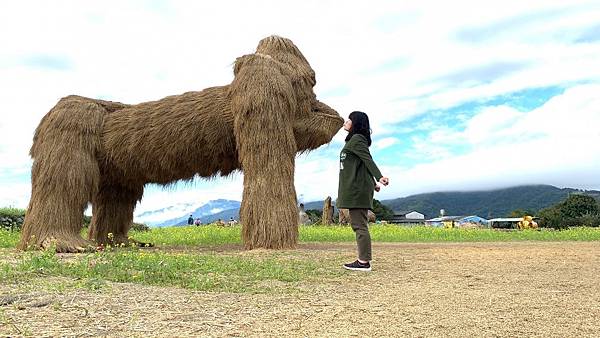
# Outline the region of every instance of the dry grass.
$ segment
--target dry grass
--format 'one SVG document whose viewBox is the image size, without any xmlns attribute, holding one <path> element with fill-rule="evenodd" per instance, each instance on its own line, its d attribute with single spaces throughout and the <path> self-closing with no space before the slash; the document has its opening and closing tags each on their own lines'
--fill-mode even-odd
<svg viewBox="0 0 600 338">
<path fill-rule="evenodd" d="M 78 281 L 62 279 L 36 279 L 25 284 L 0 285 L 0 295 L 16 298 L 12 303 L 0 307 L 0 335 L 146 337 L 190 337 L 195 336 L 218 337 L 396 337 L 463 337 L 467 336 L 500 337 L 528 336 L 547 337 L 594 337 L 600 330 L 600 284 L 596 281 L 600 270 L 600 245 L 594 242 L 512 242 L 508 243 L 470 243 L 374 244 L 374 271 L 370 273 L 344 273 L 332 279 L 311 281 L 300 285 L 301 292 L 260 294 L 211 292 L 199 292 L 178 288 L 109 283 L 95 291 L 67 287 Z M 340 264 L 354 257 L 354 244 L 302 244 L 298 250 L 280 251 L 255 250 L 244 251 L 238 246 L 225 247 L 220 254 L 263 257 L 273 255 L 280 257 L 335 260 Z M 66 288 L 59 289 L 51 286 L 67 284 Z"/>
</svg>

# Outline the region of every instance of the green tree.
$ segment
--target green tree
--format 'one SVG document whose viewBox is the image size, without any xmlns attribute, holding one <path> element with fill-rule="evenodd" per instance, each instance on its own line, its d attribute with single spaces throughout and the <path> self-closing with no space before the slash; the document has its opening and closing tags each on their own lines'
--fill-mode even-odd
<svg viewBox="0 0 600 338">
<path fill-rule="evenodd" d="M 308 215 L 311 222 L 312 223 L 320 223 L 322 218 L 322 210 L 312 209 L 310 209 L 305 211 L 307 215 Z"/>
<path fill-rule="evenodd" d="M 376 216 L 377 220 L 385 220 L 389 219 L 394 216 L 393 215 L 393 210 L 388 207 L 382 204 L 379 200 L 375 199 L 373 201 L 373 211 Z"/>
<path fill-rule="evenodd" d="M 511 211 L 508 217 L 515 218 L 520 218 L 526 216 L 532 216 L 535 214 L 532 210 L 526 209 L 520 209 L 521 208 Z"/>
<path fill-rule="evenodd" d="M 600 208 L 597 201 L 592 197 L 587 195 L 577 194 L 571 194 L 565 201 L 559 204 L 559 208 L 563 216 L 573 218 L 581 217 L 585 215 L 595 215 L 600 213 Z"/>
<path fill-rule="evenodd" d="M 540 223 L 538 224 L 542 227 L 549 228 L 561 229 L 569 226 L 564 222 L 564 219 L 560 213 L 557 205 L 550 207 L 542 210 L 537 214 L 540 218 Z"/>
<path fill-rule="evenodd" d="M 575 226 L 600 226 L 600 204 L 592 197 L 587 195 L 577 194 L 570 194 L 567 199 L 551 207 L 541 210 L 538 215 L 541 219 L 540 225 L 544 227 L 548 227 L 560 229 Z"/>
</svg>

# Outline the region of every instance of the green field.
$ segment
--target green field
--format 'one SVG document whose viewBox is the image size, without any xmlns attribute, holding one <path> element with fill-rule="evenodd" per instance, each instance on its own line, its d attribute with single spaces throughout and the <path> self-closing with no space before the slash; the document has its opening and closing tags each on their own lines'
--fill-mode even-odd
<svg viewBox="0 0 600 338">
<path fill-rule="evenodd" d="M 246 255 L 241 248 L 241 227 L 219 227 L 210 225 L 199 227 L 180 227 L 158 228 L 145 232 L 130 232 L 132 237 L 143 242 L 153 242 L 156 246 L 152 248 L 120 248 L 85 254 L 57 255 L 51 250 L 47 251 L 19 252 L 13 249 L 19 238 L 19 232 L 0 230 L 0 246 L 5 260 L 0 260 L 0 282 L 7 283 L 34 281 L 47 276 L 65 278 L 72 281 L 57 287 L 73 286 L 94 289 L 102 288 L 107 281 L 140 283 L 152 285 L 175 286 L 199 290 L 216 290 L 232 292 L 270 292 L 270 285 L 275 283 L 277 291 L 292 290 L 300 282 L 312 279 L 324 279 L 337 276 L 341 273 L 339 266 L 340 257 L 330 258 L 318 261 L 308 259 L 292 250 L 279 251 L 263 250 Z M 576 228 L 560 231 L 547 230 L 501 231 L 486 229 L 446 229 L 426 227 L 403 227 L 392 225 L 372 225 L 371 230 L 373 242 L 476 242 L 511 241 L 600 241 L 600 228 Z M 300 226 L 300 243 L 327 243 L 354 242 L 354 234 L 349 226 Z M 234 249 L 229 251 L 222 249 L 233 245 Z"/>
<path fill-rule="evenodd" d="M 373 242 L 470 242 L 503 241 L 521 241 L 525 240 L 542 241 L 593 241 L 600 240 L 600 228 L 594 228 L 578 227 L 560 231 L 548 229 L 515 231 L 503 231 L 491 229 L 463 229 L 457 228 L 451 229 L 437 228 L 420 226 L 410 227 L 391 225 L 371 225 L 370 230 Z M 153 243 L 159 247 L 178 246 L 214 246 L 241 243 L 241 227 L 220 227 L 212 225 L 197 227 L 193 226 L 154 228 L 145 232 L 130 232 L 130 236 L 140 241 Z M 354 242 L 354 234 L 349 226 L 299 226 L 300 242 Z M 19 238 L 19 233 L 0 229 L 0 248 L 10 248 L 15 246 Z"/>
</svg>

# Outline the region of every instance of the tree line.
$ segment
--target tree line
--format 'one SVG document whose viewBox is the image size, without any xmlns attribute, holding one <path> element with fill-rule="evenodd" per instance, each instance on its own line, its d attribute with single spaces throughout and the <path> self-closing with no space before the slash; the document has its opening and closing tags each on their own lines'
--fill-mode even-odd
<svg viewBox="0 0 600 338">
<path fill-rule="evenodd" d="M 540 218 L 540 226 L 550 228 L 561 229 L 578 226 L 596 227 L 600 227 L 600 202 L 591 196 L 580 194 L 570 194 L 567 199 L 553 206 L 541 210 L 536 216 Z"/>
</svg>

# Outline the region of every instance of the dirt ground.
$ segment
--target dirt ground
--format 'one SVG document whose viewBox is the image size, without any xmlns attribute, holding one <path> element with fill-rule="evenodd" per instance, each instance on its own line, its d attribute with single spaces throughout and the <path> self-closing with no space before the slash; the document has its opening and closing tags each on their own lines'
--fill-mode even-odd
<svg viewBox="0 0 600 338">
<path fill-rule="evenodd" d="M 600 242 L 518 242 L 506 243 L 374 244 L 373 272 L 346 272 L 332 279 L 300 284 L 301 291 L 287 294 L 239 294 L 191 291 L 182 289 L 111 283 L 109 291 L 100 292 L 83 289 L 72 289 L 65 292 L 23 291 L 13 285 L 0 285 L 0 295 L 19 296 L 24 299 L 0 307 L 0 336 L 41 336 L 178 337 L 491 337 L 600 337 Z M 305 255 L 307 259 L 340 258 L 339 265 L 353 258 L 354 246 L 350 244 L 311 244 L 301 246 L 291 254 Z M 233 246 L 227 254 L 260 255 L 260 251 L 244 252 Z"/>
</svg>

